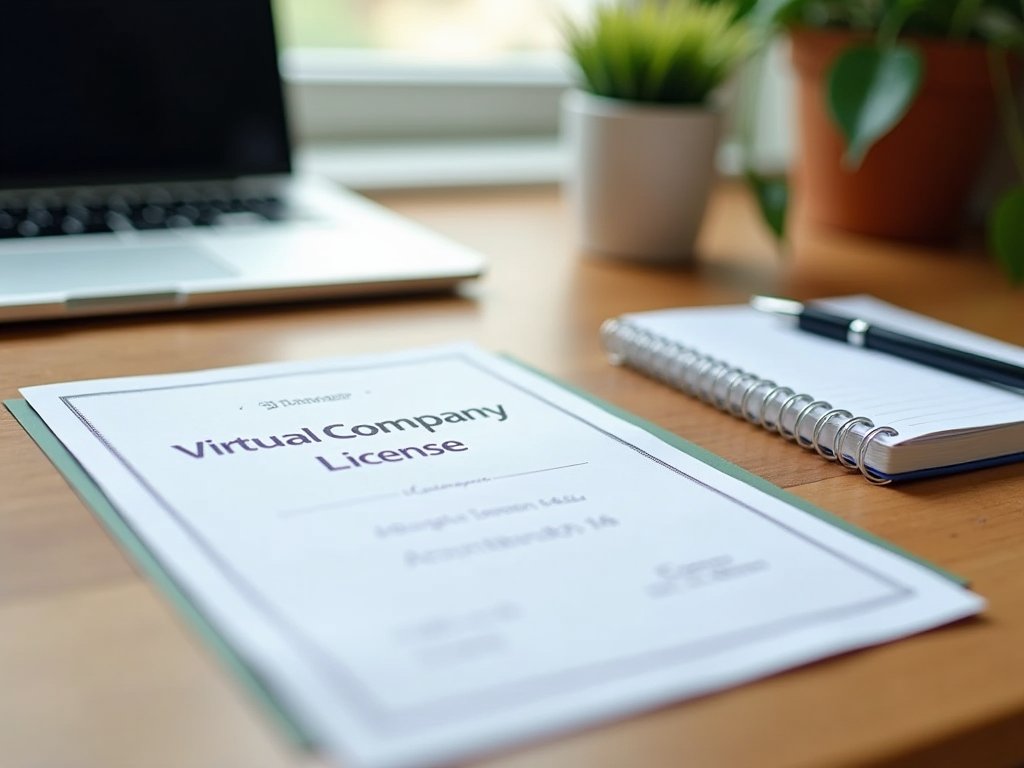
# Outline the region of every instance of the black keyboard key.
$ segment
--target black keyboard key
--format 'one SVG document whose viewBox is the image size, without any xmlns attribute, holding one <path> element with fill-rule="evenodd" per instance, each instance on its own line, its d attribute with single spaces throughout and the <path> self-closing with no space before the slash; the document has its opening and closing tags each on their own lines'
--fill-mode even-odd
<svg viewBox="0 0 1024 768">
<path fill-rule="evenodd" d="M 259 198 L 245 200 L 246 209 L 250 211 L 258 214 L 268 221 L 279 221 L 284 219 L 286 215 L 285 206 L 281 201 L 274 198 Z"/>
<path fill-rule="evenodd" d="M 200 216 L 200 210 L 194 205 L 187 203 L 175 206 L 172 216 L 186 219 L 191 225 L 197 222 Z"/>
<path fill-rule="evenodd" d="M 11 238 L 19 236 L 16 230 L 18 222 L 12 214 L 5 210 L 0 209 L 0 238 Z"/>
<path fill-rule="evenodd" d="M 40 235 L 40 227 L 34 222 L 29 219 L 24 219 L 17 224 L 16 229 L 18 235 L 24 238 L 34 237 Z"/>
<path fill-rule="evenodd" d="M 64 216 L 60 221 L 60 229 L 66 234 L 70 235 L 83 234 L 85 231 L 85 225 L 83 221 L 71 216 Z"/>
<path fill-rule="evenodd" d="M 199 215 L 194 224 L 201 226 L 209 226 L 214 224 L 223 211 L 217 207 L 207 204 L 200 204 L 199 209 Z"/>
<path fill-rule="evenodd" d="M 52 215 L 47 208 L 27 208 L 19 216 L 16 212 L 15 217 L 20 219 L 16 226 L 16 231 L 22 237 L 29 237 L 48 236 L 60 233 Z"/>
<path fill-rule="evenodd" d="M 104 218 L 104 222 L 110 231 L 132 231 L 135 229 L 130 219 L 125 215 L 119 212 L 113 211 L 108 211 Z"/>
<path fill-rule="evenodd" d="M 54 217 L 50 210 L 46 208 L 31 208 L 27 210 L 26 219 L 32 222 L 42 229 L 54 226 Z"/>
<path fill-rule="evenodd" d="M 131 205 L 130 212 L 127 217 L 130 221 L 133 228 L 141 230 L 164 228 L 166 219 L 166 214 L 162 207 L 156 205 L 146 204 Z"/>
<path fill-rule="evenodd" d="M 79 206 L 69 206 L 67 210 L 67 215 L 76 219 L 82 222 L 84 226 L 84 233 L 109 233 L 111 230 L 106 221 L 106 217 L 109 210 L 104 206 L 91 206 L 87 207 L 78 205 Z"/>
</svg>

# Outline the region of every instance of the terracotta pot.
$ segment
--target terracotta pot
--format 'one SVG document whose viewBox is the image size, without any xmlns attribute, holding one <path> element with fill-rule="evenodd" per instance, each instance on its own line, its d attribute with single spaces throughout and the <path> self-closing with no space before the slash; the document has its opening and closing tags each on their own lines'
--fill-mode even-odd
<svg viewBox="0 0 1024 768">
<path fill-rule="evenodd" d="M 925 57 L 923 85 L 909 111 L 891 132 L 872 147 L 859 168 L 849 172 L 841 164 L 845 141 L 829 115 L 824 93 L 827 72 L 841 50 L 860 38 L 841 31 L 795 29 L 791 31 L 792 59 L 797 74 L 798 142 L 794 180 L 794 209 L 805 223 L 891 239 L 936 243 L 953 240 L 963 231 L 970 195 L 996 134 L 996 104 L 984 45 L 934 40 L 913 40 Z"/>
</svg>

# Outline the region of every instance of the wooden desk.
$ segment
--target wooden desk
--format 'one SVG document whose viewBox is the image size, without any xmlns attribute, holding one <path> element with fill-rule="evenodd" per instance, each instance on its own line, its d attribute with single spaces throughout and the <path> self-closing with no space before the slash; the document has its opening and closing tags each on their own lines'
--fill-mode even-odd
<svg viewBox="0 0 1024 768">
<path fill-rule="evenodd" d="M 491 256 L 491 272 L 461 295 L 34 324 L 0 329 L 0 398 L 16 397 L 19 386 L 74 379 L 142 374 L 380 350 L 468 338 L 519 358 L 656 422 L 823 507 L 971 579 L 991 605 L 985 616 L 887 646 L 846 655 L 736 689 L 494 757 L 481 763 L 496 768 L 699 766 L 778 768 L 837 766 L 1005 766 L 1024 763 L 1024 480 L 1020 464 L 893 488 L 878 488 L 796 447 L 636 375 L 607 365 L 597 345 L 597 326 L 608 315 L 644 308 L 743 301 L 751 291 L 811 296 L 862 291 L 1024 345 L 1024 295 L 1009 288 L 987 257 L 969 249 L 951 254 L 800 233 L 793 258 L 779 265 L 742 189 L 725 185 L 713 202 L 701 243 L 701 263 L 693 270 L 654 269 L 579 256 L 557 189 L 391 194 L 382 201 Z M 0 765 L 16 768 L 206 768 L 318 765 L 318 759 L 295 750 L 131 564 L 6 411 L 0 411 Z"/>
</svg>

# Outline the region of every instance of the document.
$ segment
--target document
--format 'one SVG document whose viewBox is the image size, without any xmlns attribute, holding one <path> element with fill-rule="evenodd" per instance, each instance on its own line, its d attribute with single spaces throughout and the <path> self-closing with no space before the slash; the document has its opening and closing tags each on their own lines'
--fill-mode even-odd
<svg viewBox="0 0 1024 768">
<path fill-rule="evenodd" d="M 387 354 L 38 386 L 21 390 L 30 405 L 97 483 L 122 518 L 204 617 L 327 756 L 360 766 L 434 766 L 722 689 L 841 652 L 903 637 L 979 612 L 984 601 L 938 572 L 806 511 L 786 494 L 718 467 L 521 365 L 466 343 Z"/>
</svg>

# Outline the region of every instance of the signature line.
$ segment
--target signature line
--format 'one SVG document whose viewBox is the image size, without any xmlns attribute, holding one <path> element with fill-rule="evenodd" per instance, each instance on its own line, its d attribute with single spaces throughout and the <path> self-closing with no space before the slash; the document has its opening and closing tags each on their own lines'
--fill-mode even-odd
<svg viewBox="0 0 1024 768">
<path fill-rule="evenodd" d="M 535 470 L 500 476 L 493 477 L 494 480 L 508 479 L 528 475 L 565 469 L 585 465 L 590 462 L 580 462 L 572 464 Z"/>
<path fill-rule="evenodd" d="M 312 506 L 282 511 L 278 512 L 278 517 L 291 517 L 316 512 L 342 508 L 386 499 L 403 497 L 403 493 L 388 493 L 358 498 L 337 502 L 329 502 Z M 579 462 L 572 464 L 552 467 L 493 477 L 491 480 L 501 480 L 582 466 L 590 462 Z"/>
</svg>

